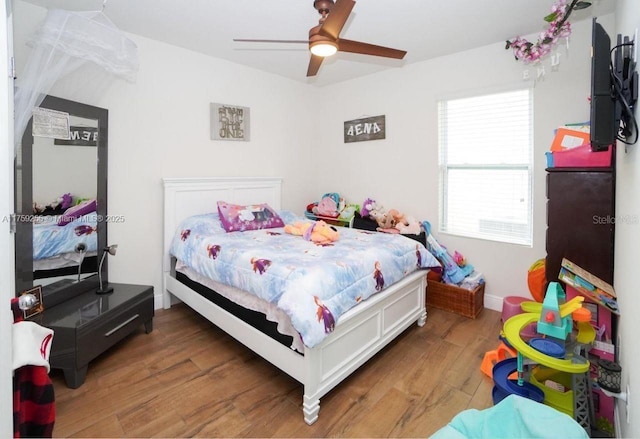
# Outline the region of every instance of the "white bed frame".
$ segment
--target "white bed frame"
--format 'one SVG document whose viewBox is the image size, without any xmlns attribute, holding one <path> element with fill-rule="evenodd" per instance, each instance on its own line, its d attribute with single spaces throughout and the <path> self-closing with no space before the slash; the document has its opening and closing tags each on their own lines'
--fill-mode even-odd
<svg viewBox="0 0 640 439">
<path fill-rule="evenodd" d="M 163 308 L 171 308 L 171 295 L 176 297 L 249 348 L 304 385 L 303 409 L 304 419 L 307 424 L 312 424 L 317 420 L 320 407 L 320 398 L 332 389 L 412 324 L 424 325 L 426 321 L 425 295 L 426 287 L 426 272 L 418 271 L 359 304 L 340 317 L 334 331 L 320 344 L 313 348 L 305 348 L 303 356 L 278 342 L 211 302 L 176 280 L 169 252 L 172 240 L 180 221 L 188 216 L 215 211 L 218 199 L 237 204 L 267 203 L 275 209 L 281 209 L 281 178 L 164 178 L 164 211 Z"/>
</svg>

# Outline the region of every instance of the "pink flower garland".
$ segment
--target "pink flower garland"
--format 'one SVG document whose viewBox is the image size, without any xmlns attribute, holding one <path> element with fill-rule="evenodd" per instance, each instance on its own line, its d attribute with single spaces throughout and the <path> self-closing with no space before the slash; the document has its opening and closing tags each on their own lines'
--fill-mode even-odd
<svg viewBox="0 0 640 439">
<path fill-rule="evenodd" d="M 551 52 L 552 48 L 557 44 L 560 38 L 568 37 L 571 33 L 571 25 L 567 20 L 569 16 L 574 9 L 581 9 L 590 6 L 589 2 L 573 0 L 571 4 L 567 6 L 567 0 L 558 0 L 552 6 L 550 14 L 544 18 L 550 25 L 546 31 L 540 33 L 538 41 L 534 44 L 519 36 L 512 40 L 507 40 L 505 48 L 513 50 L 516 60 L 521 60 L 526 64 L 538 61 L 543 57 Z"/>
</svg>

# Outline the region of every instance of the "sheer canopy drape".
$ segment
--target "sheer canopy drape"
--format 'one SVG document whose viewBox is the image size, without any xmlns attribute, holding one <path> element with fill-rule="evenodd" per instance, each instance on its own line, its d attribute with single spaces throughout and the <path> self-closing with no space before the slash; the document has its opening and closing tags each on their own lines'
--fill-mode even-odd
<svg viewBox="0 0 640 439">
<path fill-rule="evenodd" d="M 34 107 L 38 107 L 56 81 L 88 63 L 92 63 L 107 73 L 131 82 L 135 82 L 138 65 L 138 57 L 137 46 L 100 11 L 84 12 L 76 12 L 52 9 L 48 13 L 42 25 L 27 43 L 33 49 L 23 71 L 19 73 L 16 83 L 15 100 L 15 144 L 19 144 Z"/>
</svg>

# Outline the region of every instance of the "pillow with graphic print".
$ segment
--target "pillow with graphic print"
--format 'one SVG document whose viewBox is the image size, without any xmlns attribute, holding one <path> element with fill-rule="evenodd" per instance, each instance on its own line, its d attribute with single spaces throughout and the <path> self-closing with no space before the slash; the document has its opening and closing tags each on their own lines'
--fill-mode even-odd
<svg viewBox="0 0 640 439">
<path fill-rule="evenodd" d="M 256 230 L 263 229 L 284 227 L 284 223 L 276 211 L 267 204 L 240 205 L 232 204 L 222 201 L 218 201 L 217 204 L 220 220 L 223 227 L 227 232 Z"/>
<path fill-rule="evenodd" d="M 92 212 L 96 212 L 96 199 L 90 199 L 67 209 L 60 217 L 58 221 L 58 226 L 64 226 L 69 223 L 82 216 Z"/>
</svg>

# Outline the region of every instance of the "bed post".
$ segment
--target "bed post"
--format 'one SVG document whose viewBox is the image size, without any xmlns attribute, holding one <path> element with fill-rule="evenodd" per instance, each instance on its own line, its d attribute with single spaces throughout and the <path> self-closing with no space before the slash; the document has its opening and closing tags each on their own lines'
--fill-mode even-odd
<svg viewBox="0 0 640 439">
<path fill-rule="evenodd" d="M 306 375 L 304 384 L 303 405 L 303 413 L 305 422 L 310 426 L 318 419 L 320 407 L 320 378 L 322 375 L 322 352 L 321 348 L 317 349 L 313 349 L 305 348 L 304 358 L 306 370 Z"/>
</svg>

